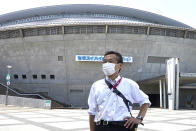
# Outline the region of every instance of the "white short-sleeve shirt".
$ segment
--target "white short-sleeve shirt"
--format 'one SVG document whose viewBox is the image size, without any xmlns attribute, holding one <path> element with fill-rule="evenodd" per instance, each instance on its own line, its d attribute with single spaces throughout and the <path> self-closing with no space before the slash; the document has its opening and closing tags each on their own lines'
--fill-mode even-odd
<svg viewBox="0 0 196 131">
<path fill-rule="evenodd" d="M 92 87 L 91 88 L 88 100 L 89 109 L 88 112 L 91 115 L 95 115 L 95 122 L 96 122 L 102 119 L 102 120 L 113 121 L 122 121 L 126 116 L 130 116 L 130 114 L 122 98 L 118 96 L 113 92 L 109 88 L 105 82 L 104 78 L 93 83 Z M 117 87 L 117 88 L 127 99 L 133 103 L 139 103 L 141 107 L 144 103 L 148 103 L 151 104 L 149 100 L 147 95 L 142 91 L 139 88 L 138 84 L 134 81 L 123 77 L 120 83 Z M 114 80 L 117 81 L 122 77 L 119 76 Z M 130 110 L 132 110 L 132 107 L 130 107 Z"/>
</svg>

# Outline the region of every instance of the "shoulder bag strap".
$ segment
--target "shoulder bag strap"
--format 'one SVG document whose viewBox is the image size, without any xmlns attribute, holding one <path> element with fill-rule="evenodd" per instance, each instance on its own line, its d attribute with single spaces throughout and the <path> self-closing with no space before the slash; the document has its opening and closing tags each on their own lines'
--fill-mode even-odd
<svg viewBox="0 0 196 131">
<path fill-rule="evenodd" d="M 119 86 L 115 84 L 114 86 L 108 81 L 105 79 L 106 84 L 107 84 L 110 89 L 113 89 L 113 92 L 117 95 L 123 99 L 123 101 L 125 104 L 127 108 L 131 115 L 132 116 L 131 112 L 130 111 L 130 107 L 128 107 L 133 105 L 132 102 L 127 99 L 126 98 L 119 90 L 116 89 L 118 88 L 112 88 L 115 87 Z M 119 84 L 121 79 L 123 78 L 121 78 L 117 83 Z"/>
</svg>

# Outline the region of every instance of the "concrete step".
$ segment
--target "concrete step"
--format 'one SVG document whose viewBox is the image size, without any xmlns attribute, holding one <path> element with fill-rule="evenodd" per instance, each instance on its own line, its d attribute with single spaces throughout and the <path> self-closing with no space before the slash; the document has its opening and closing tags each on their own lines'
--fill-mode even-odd
<svg viewBox="0 0 196 131">
<path fill-rule="evenodd" d="M 19 95 L 15 93 L 15 92 L 22 94 L 38 94 L 48 100 L 51 100 L 51 108 L 54 109 L 63 109 L 69 107 L 70 107 L 70 105 L 63 103 L 59 102 L 56 100 L 45 94 L 41 92 L 31 93 L 26 93 L 18 89 L 9 87 L 11 88 L 11 89 L 15 91 L 16 92 L 11 91 L 12 90 L 9 90 L 8 95 L 11 96 L 16 96 L 28 98 L 40 99 L 40 97 L 38 96 L 32 96 L 34 95 L 29 96 Z M 1 95 L 5 95 L 6 93 L 7 88 L 1 84 L 0 87 L 0 93 Z"/>
</svg>

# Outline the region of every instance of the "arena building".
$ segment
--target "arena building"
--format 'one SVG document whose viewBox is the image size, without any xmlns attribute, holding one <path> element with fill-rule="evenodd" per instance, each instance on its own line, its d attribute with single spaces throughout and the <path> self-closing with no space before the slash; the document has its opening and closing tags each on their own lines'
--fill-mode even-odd
<svg viewBox="0 0 196 131">
<path fill-rule="evenodd" d="M 93 82 L 104 77 L 101 66 L 102 57 L 105 51 L 112 50 L 120 52 L 124 57 L 124 66 L 121 72 L 122 76 L 133 79 L 141 85 L 141 89 L 150 96 L 153 106 L 159 106 L 160 93 L 159 88 L 159 82 L 148 84 L 144 84 L 150 80 L 159 78 L 166 74 L 166 67 L 165 60 L 172 57 L 180 59 L 180 72 L 193 73 L 196 71 L 196 30 L 190 26 L 166 17 L 152 13 L 135 9 L 124 7 L 104 5 L 77 4 L 75 5 L 63 5 L 43 7 L 24 10 L 5 14 L 0 16 L 0 83 L 6 83 L 5 77 L 7 73 L 6 65 L 11 65 L 11 87 L 26 93 L 42 93 L 62 103 L 80 107 L 87 107 L 87 100 L 90 88 Z M 193 82 L 181 83 L 180 96 L 180 107 L 185 107 L 191 98 L 192 107 L 196 107 L 196 103 L 192 102 L 196 100 L 196 89 Z M 187 85 L 192 88 L 186 88 Z"/>
</svg>

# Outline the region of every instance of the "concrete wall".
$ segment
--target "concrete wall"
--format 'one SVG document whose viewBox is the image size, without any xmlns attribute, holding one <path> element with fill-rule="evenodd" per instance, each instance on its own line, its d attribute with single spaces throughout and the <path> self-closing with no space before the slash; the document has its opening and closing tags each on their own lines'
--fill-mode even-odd
<svg viewBox="0 0 196 131">
<path fill-rule="evenodd" d="M 10 74 L 18 74 L 20 78 L 16 79 L 11 76 L 11 86 L 22 90 L 26 92 L 46 92 L 50 96 L 61 102 L 74 105 L 72 106 L 87 106 L 88 93 L 93 82 L 104 77 L 101 67 L 101 63 L 97 62 L 75 62 L 75 55 L 83 54 L 90 55 L 103 55 L 105 51 L 110 50 L 118 51 L 124 55 L 133 57 L 133 63 L 129 64 L 125 63 L 121 72 L 122 76 L 130 78 L 137 81 L 158 76 L 165 73 L 165 64 L 157 64 L 147 63 L 147 57 L 150 56 L 173 57 L 180 57 L 180 72 L 195 72 L 196 68 L 196 61 L 195 57 L 196 51 L 196 40 L 162 36 L 126 34 L 68 34 L 64 35 L 40 36 L 12 39 L 0 39 L 0 81 L 5 83 L 6 67 L 8 64 L 13 66 Z M 33 74 L 37 74 L 38 78 L 33 80 L 32 76 Z M 27 75 L 27 79 L 23 79 L 20 75 L 25 74 Z M 63 61 L 58 61 L 58 56 L 63 56 Z M 41 79 L 41 74 L 46 74 L 46 79 Z M 49 79 L 50 75 L 55 75 L 55 79 Z M 152 91 L 156 92 L 159 90 L 151 89 Z M 145 86 L 141 88 L 144 90 Z"/>
<path fill-rule="evenodd" d="M 24 107 L 28 107 L 39 108 L 47 109 L 51 109 L 51 101 L 49 100 L 36 99 L 28 98 L 13 96 L 8 96 L 7 103 L 7 105 L 12 105 Z M 4 95 L 0 95 L 0 104 L 5 104 L 5 102 L 6 96 Z"/>
</svg>

